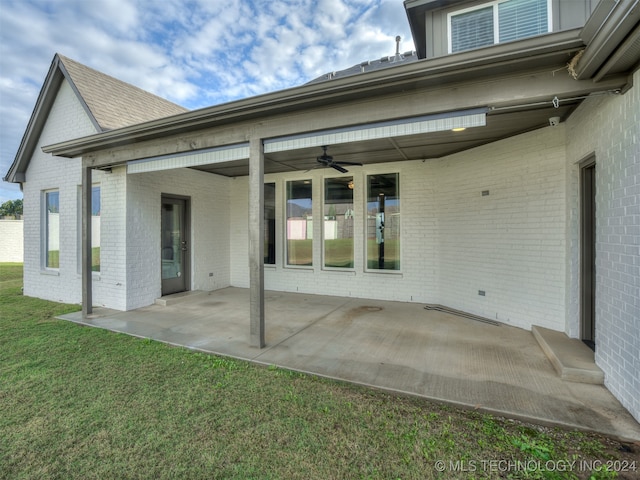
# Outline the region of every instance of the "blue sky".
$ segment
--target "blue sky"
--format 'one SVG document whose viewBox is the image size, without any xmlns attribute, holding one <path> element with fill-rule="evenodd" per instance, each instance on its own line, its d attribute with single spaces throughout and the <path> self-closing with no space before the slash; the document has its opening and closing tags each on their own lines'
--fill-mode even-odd
<svg viewBox="0 0 640 480">
<path fill-rule="evenodd" d="M 42 84 L 55 53 L 59 53 L 105 73 L 133 84 L 191 109 L 199 108 L 299 85 L 328 72 L 395 53 L 395 36 L 402 36 L 401 52 L 414 49 L 402 0 L 0 0 L 0 177 L 4 176 L 13 161 Z M 0 202 L 22 197 L 19 186 L 0 181 Z"/>
</svg>

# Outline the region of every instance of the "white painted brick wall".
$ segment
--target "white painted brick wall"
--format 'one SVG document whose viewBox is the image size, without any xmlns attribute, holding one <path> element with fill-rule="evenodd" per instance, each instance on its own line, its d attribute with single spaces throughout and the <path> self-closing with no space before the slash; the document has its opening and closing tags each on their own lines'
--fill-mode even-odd
<svg viewBox="0 0 640 480">
<path fill-rule="evenodd" d="M 54 157 L 41 151 L 41 146 L 47 145 L 91 134 L 97 132 L 68 83 L 65 80 L 61 86 L 28 167 L 24 187 L 24 294 L 56 301 L 79 303 L 81 299 L 81 283 L 77 268 L 78 248 L 78 224 L 76 214 L 78 199 L 78 186 L 81 180 L 80 160 Z M 60 193 L 60 268 L 56 271 L 48 271 L 43 268 L 40 227 L 42 219 L 42 191 L 56 188 Z"/>
<path fill-rule="evenodd" d="M 22 263 L 24 258 L 23 253 L 23 220 L 8 220 L 0 219 L 0 262 L 13 262 Z"/>
<path fill-rule="evenodd" d="M 265 268 L 265 284 L 268 289 L 414 302 L 439 303 L 526 328 L 534 324 L 564 330 L 565 181 L 564 127 L 554 129 L 546 128 L 440 160 L 399 162 L 352 169 L 354 176 L 355 232 L 362 232 L 365 208 L 364 187 L 366 174 L 400 172 L 402 231 L 402 274 L 364 272 L 364 240 L 361 235 L 355 238 L 355 271 L 347 272 L 326 271 L 321 268 L 322 242 L 314 241 L 314 265 L 312 269 L 283 268 L 284 245 L 283 229 L 285 181 L 310 177 L 314 183 L 314 218 L 321 218 L 322 180 L 332 171 L 319 169 L 308 172 L 265 176 L 265 182 L 275 181 L 277 188 L 277 266 Z M 247 220 L 248 191 L 247 178 L 238 178 L 232 181 L 231 216 L 231 284 L 237 286 L 248 287 Z M 314 222 L 314 238 L 321 238 L 320 222 Z M 481 190 L 490 190 L 489 197 L 482 197 Z M 486 296 L 480 297 L 477 290 L 485 290 Z"/>
<path fill-rule="evenodd" d="M 94 274 L 93 291 L 93 304 L 119 310 L 126 310 L 126 176 L 126 167 L 112 168 L 112 173 L 105 173 L 93 170 L 92 177 L 93 183 L 99 183 L 101 190 L 101 237 L 100 241 L 101 249 L 101 267 L 99 276 Z M 77 214 L 81 215 L 80 209 Z M 77 271 L 81 271 L 80 266 Z"/>
<path fill-rule="evenodd" d="M 101 272 L 93 276 L 93 304 L 123 310 L 149 305 L 160 295 L 159 243 L 160 233 L 160 196 L 162 192 L 192 196 L 192 227 L 193 251 L 192 288 L 208 290 L 229 286 L 229 217 L 228 190 L 229 179 L 191 170 L 183 170 L 127 177 L 125 167 L 119 167 L 110 174 L 94 171 L 92 180 L 101 186 Z M 25 294 L 56 301 L 80 303 L 82 288 L 79 263 L 81 238 L 79 217 L 81 176 L 80 159 L 57 158 L 41 152 L 41 146 L 95 133 L 95 129 L 66 81 L 60 90 L 29 166 L 24 187 L 25 205 Z M 60 267 L 58 271 L 47 271 L 41 267 L 41 191 L 56 188 L 60 191 Z"/>
<path fill-rule="evenodd" d="M 126 256 L 126 280 L 127 290 L 126 310 L 148 305 L 161 296 L 160 237 L 161 223 L 161 196 L 164 193 L 191 197 L 191 290 L 212 290 L 230 286 L 230 277 L 229 196 L 231 179 L 211 174 L 188 169 L 127 175 Z"/>
<path fill-rule="evenodd" d="M 455 308 L 529 329 L 534 324 L 558 330 L 564 329 L 564 230 L 565 224 L 564 127 L 549 127 L 494 143 L 441 160 L 438 175 L 439 241 L 438 257 L 440 264 L 440 303 Z M 486 296 L 479 296 L 478 290 L 484 291 Z M 482 191 L 489 191 L 489 195 L 483 196 Z"/>
<path fill-rule="evenodd" d="M 569 333 L 573 336 L 579 335 L 579 201 L 578 162 L 595 153 L 596 169 L 596 362 L 605 372 L 605 385 L 640 422 L 640 89 L 640 72 L 636 72 L 633 79 L 634 87 L 623 95 L 598 97 L 587 100 L 577 109 L 568 122 L 567 169 L 569 173 L 568 236 L 572 247 L 567 256 L 568 272 L 567 320 Z"/>
</svg>

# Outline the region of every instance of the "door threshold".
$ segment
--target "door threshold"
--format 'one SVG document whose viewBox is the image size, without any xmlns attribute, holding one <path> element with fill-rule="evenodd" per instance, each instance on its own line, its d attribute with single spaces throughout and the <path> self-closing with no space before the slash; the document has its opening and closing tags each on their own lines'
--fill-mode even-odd
<svg viewBox="0 0 640 480">
<path fill-rule="evenodd" d="M 191 299 L 195 296 L 201 295 L 207 293 L 201 290 L 192 290 L 190 291 L 185 291 L 167 295 L 161 297 L 156 299 L 154 303 L 158 305 L 165 306 L 169 306 L 184 302 Z"/>
<path fill-rule="evenodd" d="M 595 352 L 595 342 L 591 340 L 582 339 L 582 342 L 593 351 Z"/>
</svg>

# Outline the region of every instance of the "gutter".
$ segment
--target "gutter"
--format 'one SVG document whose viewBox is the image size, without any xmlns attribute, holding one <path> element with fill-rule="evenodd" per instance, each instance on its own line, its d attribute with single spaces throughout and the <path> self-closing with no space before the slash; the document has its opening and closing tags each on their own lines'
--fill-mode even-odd
<svg viewBox="0 0 640 480">
<path fill-rule="evenodd" d="M 597 76 L 596 81 L 602 78 L 608 72 L 598 72 L 620 45 L 640 22 L 640 0 L 603 0 L 598 5 L 589 20 L 584 26 L 581 36 L 587 46 L 578 61 L 575 69 L 576 73 L 575 78 L 579 80 L 592 78 Z"/>
<path fill-rule="evenodd" d="M 440 85 L 453 80 L 468 79 L 471 71 L 476 79 L 481 72 L 488 76 L 496 68 L 511 64 L 514 71 L 529 68 L 532 59 L 573 52 L 585 46 L 579 36 L 580 28 L 557 33 L 494 46 L 483 49 L 419 61 L 386 69 L 296 87 L 209 107 L 172 116 L 43 147 L 44 152 L 63 157 L 74 158 L 87 153 L 165 136 L 242 121 L 260 119 L 268 116 L 338 103 L 347 99 L 374 97 L 384 93 L 399 91 L 405 88 L 415 89 L 417 84 L 426 85 L 431 82 Z"/>
</svg>

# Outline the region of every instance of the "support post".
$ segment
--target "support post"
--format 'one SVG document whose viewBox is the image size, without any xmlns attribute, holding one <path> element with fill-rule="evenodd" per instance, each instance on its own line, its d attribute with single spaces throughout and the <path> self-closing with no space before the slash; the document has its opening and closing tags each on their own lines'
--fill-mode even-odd
<svg viewBox="0 0 640 480">
<path fill-rule="evenodd" d="M 248 218 L 249 246 L 250 294 L 250 343 L 251 347 L 263 348 L 265 344 L 265 319 L 264 296 L 264 149 L 262 139 L 253 137 L 250 141 L 249 176 L 249 214 Z"/>
<path fill-rule="evenodd" d="M 85 318 L 92 313 L 92 241 L 91 237 L 92 225 L 92 172 L 90 167 L 86 166 L 83 161 L 82 172 L 82 269 L 82 316 Z"/>
</svg>

